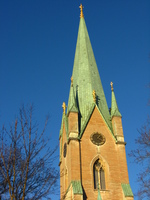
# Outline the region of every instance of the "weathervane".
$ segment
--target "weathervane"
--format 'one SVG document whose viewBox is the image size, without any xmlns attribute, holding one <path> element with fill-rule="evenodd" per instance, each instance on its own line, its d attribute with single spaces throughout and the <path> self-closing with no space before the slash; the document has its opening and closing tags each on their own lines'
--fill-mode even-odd
<svg viewBox="0 0 150 200">
<path fill-rule="evenodd" d="M 79 7 L 80 9 L 80 18 L 84 18 L 83 12 L 83 8 L 84 8 L 82 4 L 81 3 Z"/>
<path fill-rule="evenodd" d="M 114 90 L 113 87 L 113 82 L 110 83 L 111 87 L 112 92 Z"/>
</svg>

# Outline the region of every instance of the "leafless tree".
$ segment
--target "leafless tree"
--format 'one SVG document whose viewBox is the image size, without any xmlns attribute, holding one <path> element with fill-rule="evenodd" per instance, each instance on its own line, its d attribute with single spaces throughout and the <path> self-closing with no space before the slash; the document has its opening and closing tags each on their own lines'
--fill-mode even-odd
<svg viewBox="0 0 150 200">
<path fill-rule="evenodd" d="M 137 164 L 141 164 L 141 170 L 139 174 L 138 175 L 138 182 L 140 183 L 140 187 L 137 194 L 140 200 L 143 199 L 149 199 L 150 195 L 150 118 L 148 115 L 146 124 L 138 131 L 139 133 L 138 137 L 135 141 L 136 145 L 136 149 L 131 151 L 130 156 L 132 156 Z M 148 103 L 148 106 L 150 106 L 150 100 Z"/>
<path fill-rule="evenodd" d="M 26 108 L 23 105 L 20 110 L 19 117 L 15 121 L 14 125 L 11 124 L 9 132 L 4 126 L 0 134 L 0 198 L 1 199 L 2 194 L 5 195 L 5 199 L 7 198 L 13 200 L 25 200 L 27 199 L 38 200 L 45 196 L 46 199 L 50 199 L 50 195 L 54 192 L 56 184 L 57 184 L 58 172 L 54 166 L 53 167 L 53 162 L 56 157 L 56 151 L 57 147 L 55 148 L 50 147 L 50 139 L 45 137 L 45 131 L 48 120 L 47 116 L 43 130 L 39 134 L 38 124 L 34 121 L 33 116 L 33 105 Z"/>
</svg>

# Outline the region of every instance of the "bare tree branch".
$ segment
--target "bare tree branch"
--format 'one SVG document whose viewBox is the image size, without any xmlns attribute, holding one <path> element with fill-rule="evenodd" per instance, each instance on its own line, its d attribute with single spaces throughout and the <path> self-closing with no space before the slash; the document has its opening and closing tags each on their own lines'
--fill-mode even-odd
<svg viewBox="0 0 150 200">
<path fill-rule="evenodd" d="M 146 124 L 138 131 L 139 133 L 138 137 L 135 141 L 136 145 L 136 149 L 131 151 L 132 152 L 128 155 L 134 158 L 134 160 L 137 164 L 141 164 L 142 168 L 141 167 L 141 171 L 138 175 L 138 180 L 136 180 L 140 183 L 140 187 L 138 191 L 137 195 L 139 198 L 140 199 L 149 199 L 150 195 L 150 118 L 148 115 Z"/>
<path fill-rule="evenodd" d="M 9 132 L 4 126 L 0 134 L 0 199 L 2 194 L 5 194 L 6 198 L 7 198 L 9 194 L 11 200 L 21 200 L 31 199 L 33 200 L 40 199 L 43 197 L 49 199 L 49 195 L 53 193 L 57 182 L 58 176 L 58 172 L 53 166 L 53 162 L 56 157 L 56 153 L 57 147 L 51 149 L 50 143 L 50 139 L 45 139 L 45 134 L 46 128 L 48 121 L 48 116 L 46 119 L 43 130 L 42 129 L 41 134 L 38 129 L 37 123 L 34 123 L 33 116 L 33 106 L 25 108 L 23 105 L 20 110 L 19 117 L 16 121 L 14 125 L 11 124 Z"/>
</svg>

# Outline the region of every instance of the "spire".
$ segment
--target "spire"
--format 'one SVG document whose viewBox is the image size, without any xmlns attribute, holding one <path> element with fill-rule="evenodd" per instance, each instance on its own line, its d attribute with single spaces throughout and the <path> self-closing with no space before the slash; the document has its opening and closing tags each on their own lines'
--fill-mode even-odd
<svg viewBox="0 0 150 200">
<path fill-rule="evenodd" d="M 79 112 L 81 116 L 80 131 L 86 122 L 90 111 L 93 104 L 93 90 L 95 91 L 96 95 L 96 103 L 98 107 L 108 126 L 111 127 L 110 122 L 110 116 L 105 96 L 100 78 L 97 66 L 92 48 L 90 40 L 87 29 L 83 15 L 83 7 L 84 6 L 80 5 L 81 12 L 80 16 L 80 20 L 78 34 L 76 48 L 74 61 L 73 72 L 73 84 L 74 94 L 78 108 Z"/>
<path fill-rule="evenodd" d="M 110 83 L 111 87 L 112 94 L 111 107 L 111 117 L 116 116 L 117 116 L 121 117 L 121 113 L 119 111 L 117 103 L 114 92 L 113 83 L 112 82 Z"/>
<path fill-rule="evenodd" d="M 71 77 L 71 84 L 69 97 L 68 104 L 67 115 L 70 111 L 74 112 L 78 112 L 78 108 L 77 107 L 74 93 L 73 82 L 73 77 Z"/>
</svg>

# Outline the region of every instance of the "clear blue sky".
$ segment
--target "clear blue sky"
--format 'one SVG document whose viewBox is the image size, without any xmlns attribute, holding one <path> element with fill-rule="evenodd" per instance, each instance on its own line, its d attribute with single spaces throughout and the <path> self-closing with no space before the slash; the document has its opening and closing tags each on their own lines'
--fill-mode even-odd
<svg viewBox="0 0 150 200">
<path fill-rule="evenodd" d="M 64 100 L 67 104 L 70 84 L 70 79 L 72 72 L 80 15 L 79 6 L 83 2 L 85 20 L 89 34 L 107 101 L 109 108 L 111 103 L 111 95 L 110 82 L 114 81 L 114 89 L 119 109 L 122 115 L 125 140 L 127 142 L 126 149 L 130 183 L 134 194 L 138 188 L 137 180 L 137 174 L 141 166 L 139 167 L 132 163 L 132 159 L 128 155 L 131 149 L 135 148 L 134 141 L 138 134 L 137 129 L 143 125 L 149 111 L 147 105 L 149 94 L 149 90 L 145 87 L 150 81 L 150 0 L 107 0 L 85 1 L 71 0 L 57 1 L 47 0 L 21 0 L 1 0 L 0 3 L 0 126 L 4 123 L 12 122 L 17 113 L 21 104 L 34 103 L 36 119 L 43 124 L 46 114 L 50 113 L 50 121 L 47 130 L 47 134 L 53 135 L 53 143 L 57 145 L 59 135 L 62 113 L 61 105 Z M 58 195 L 52 199 L 59 199 Z"/>
</svg>

